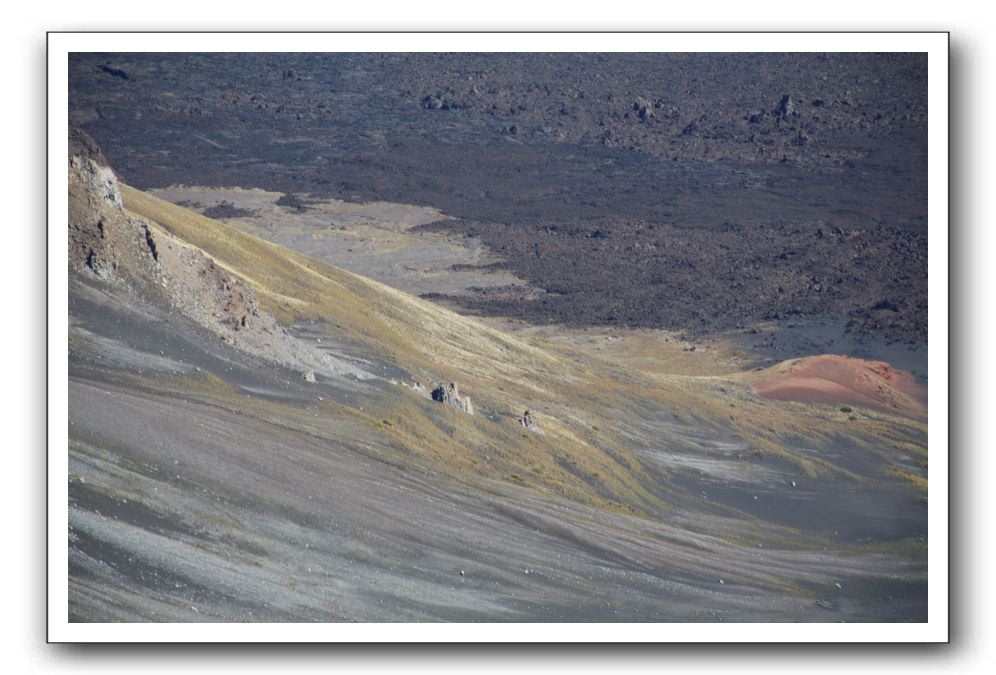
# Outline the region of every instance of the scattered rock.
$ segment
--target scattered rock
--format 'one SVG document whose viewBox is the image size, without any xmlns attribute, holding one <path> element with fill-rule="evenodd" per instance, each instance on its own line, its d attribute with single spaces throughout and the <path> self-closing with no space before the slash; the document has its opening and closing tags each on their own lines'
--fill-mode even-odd
<svg viewBox="0 0 996 675">
<path fill-rule="evenodd" d="M 422 107 L 428 109 L 440 109 L 442 106 L 442 101 L 438 97 L 426 95 L 422 100 Z"/>
</svg>

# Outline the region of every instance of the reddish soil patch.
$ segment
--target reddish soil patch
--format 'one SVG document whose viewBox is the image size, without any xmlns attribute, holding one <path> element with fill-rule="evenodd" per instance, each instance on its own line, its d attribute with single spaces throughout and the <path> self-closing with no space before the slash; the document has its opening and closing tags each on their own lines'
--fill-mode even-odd
<svg viewBox="0 0 996 675">
<path fill-rule="evenodd" d="M 754 391 L 764 398 L 812 403 L 837 403 L 858 406 L 925 419 L 927 415 L 927 390 L 910 373 L 893 368 L 887 363 L 834 355 L 821 355 L 797 360 L 786 371 L 753 384 Z"/>
</svg>

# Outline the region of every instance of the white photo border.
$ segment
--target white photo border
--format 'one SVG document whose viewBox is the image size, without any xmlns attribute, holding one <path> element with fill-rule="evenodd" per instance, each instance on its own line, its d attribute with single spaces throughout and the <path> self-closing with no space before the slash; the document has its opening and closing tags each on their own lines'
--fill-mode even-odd
<svg viewBox="0 0 996 675">
<path fill-rule="evenodd" d="M 310 642 L 383 643 L 640 643 L 943 643 L 949 641 L 949 431 L 948 427 L 949 251 L 949 129 L 948 32 L 481 32 L 53 32 L 48 34 L 48 252 L 48 313 L 47 638 L 49 642 L 176 643 L 305 643 Z M 750 623 L 412 624 L 155 624 L 70 623 L 68 617 L 68 358 L 67 354 L 68 310 L 66 159 L 68 148 L 68 55 L 72 52 L 343 52 L 925 52 L 928 56 L 928 320 L 930 495 L 928 506 L 928 621 L 923 623 L 779 624 L 774 634 L 769 624 Z"/>
</svg>

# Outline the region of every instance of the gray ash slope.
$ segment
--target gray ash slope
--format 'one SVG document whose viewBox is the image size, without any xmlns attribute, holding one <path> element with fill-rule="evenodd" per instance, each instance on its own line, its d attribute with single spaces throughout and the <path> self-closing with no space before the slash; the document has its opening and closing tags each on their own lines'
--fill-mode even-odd
<svg viewBox="0 0 996 675">
<path fill-rule="evenodd" d="M 85 152 L 70 161 L 69 510 L 69 619 L 76 621 L 642 621 L 925 620 L 926 572 L 923 552 L 905 553 L 903 540 L 925 540 L 925 504 L 901 481 L 887 477 L 863 449 L 824 447 L 867 478 L 807 480 L 797 466 L 741 460 L 745 448 L 711 427 L 680 425 L 657 406 L 635 411 L 630 423 L 645 447 L 647 477 L 657 491 L 671 495 L 672 511 L 644 517 L 584 504 L 508 481 L 455 475 L 396 446 L 380 425 L 355 414 L 367 410 L 380 419 L 383 408 L 411 395 L 386 379 L 409 374 L 385 371 L 384 353 L 336 354 L 350 349 L 328 324 L 291 335 L 258 305 L 237 273 L 227 271 L 219 278 L 215 261 L 154 223 L 123 210 L 113 173 Z M 430 413 L 487 421 L 426 401 Z M 300 369 L 328 367 L 316 382 L 302 380 Z M 319 343 L 338 347 L 322 356 L 302 343 Z"/>
<path fill-rule="evenodd" d="M 381 200 L 431 205 L 456 218 L 439 227 L 475 235 L 504 256 L 511 271 L 548 293 L 540 299 L 483 291 L 474 299 L 448 299 L 474 311 L 544 322 L 677 328 L 706 333 L 759 322 L 847 317 L 853 330 L 876 340 L 922 344 L 926 338 L 926 59 L 912 54 L 519 55 L 456 54 L 259 54 L 223 55 L 75 54 L 70 61 L 70 115 L 94 136 L 125 179 L 138 187 L 160 187 L 176 183 L 255 187 L 357 200 Z"/>
</svg>

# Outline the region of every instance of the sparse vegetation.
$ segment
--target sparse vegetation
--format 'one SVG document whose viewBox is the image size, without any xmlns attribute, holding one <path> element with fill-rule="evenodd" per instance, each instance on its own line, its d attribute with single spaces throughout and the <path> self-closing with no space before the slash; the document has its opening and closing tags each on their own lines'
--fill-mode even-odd
<svg viewBox="0 0 996 675">
<path fill-rule="evenodd" d="M 615 589 L 642 621 L 677 608 L 687 620 L 685 594 L 706 591 L 709 618 L 725 619 L 766 608 L 763 618 L 783 619 L 787 596 L 816 598 L 826 578 L 886 580 L 896 570 L 911 590 L 925 578 L 915 564 L 891 568 L 897 555 L 916 560 L 926 547 L 911 541 L 849 548 L 868 512 L 901 508 L 895 539 L 914 531 L 927 490 L 927 423 L 852 397 L 823 397 L 818 404 L 766 399 L 756 384 L 788 362 L 747 373 L 757 355 L 731 339 L 656 330 L 694 318 L 702 331 L 758 317 L 842 311 L 865 289 L 842 270 L 825 279 L 820 266 L 851 265 L 853 251 L 882 256 L 883 277 L 901 260 L 909 297 L 919 294 L 920 237 L 881 226 L 855 234 L 821 223 L 761 228 L 725 222 L 712 230 L 681 227 L 683 191 L 694 185 L 697 204 L 715 194 L 713 166 L 684 167 L 651 155 L 602 154 L 609 136 L 582 150 L 547 139 L 531 145 L 530 108 L 521 107 L 514 132 L 503 129 L 492 182 L 447 185 L 444 197 L 461 209 L 502 203 L 499 222 L 453 221 L 424 227 L 476 237 L 460 243 L 497 247 L 505 237 L 501 265 L 546 282 L 534 289 L 506 285 L 466 296 L 487 314 L 506 307 L 510 316 L 570 319 L 544 327 L 457 314 L 423 298 L 315 259 L 306 244 L 294 252 L 260 238 L 290 229 L 309 242 L 330 237 L 360 260 L 372 225 L 332 210 L 314 180 L 304 142 L 284 133 L 272 143 L 304 162 L 291 173 L 269 164 L 288 181 L 237 203 L 284 220 L 229 227 L 213 218 L 246 218 L 253 213 L 221 198 L 244 188 L 182 188 L 212 206 L 203 216 L 122 185 L 122 215 L 112 177 L 100 178 L 122 222 L 134 227 L 143 271 L 114 286 L 110 263 L 73 266 L 70 295 L 70 354 L 74 406 L 113 419 L 108 425 L 86 415 L 69 420 L 73 483 L 104 482 L 110 516 L 70 503 L 91 533 L 129 527 L 116 541 L 145 537 L 119 506 L 127 498 L 134 508 L 193 514 L 175 521 L 205 527 L 179 542 L 187 575 L 250 598 L 254 608 L 313 619 L 333 607 L 361 619 L 373 586 L 418 567 L 391 588 L 424 599 L 412 616 L 444 616 L 455 606 L 469 619 L 479 593 L 441 582 L 437 562 L 464 576 L 450 558 L 466 557 L 468 578 L 494 591 L 505 620 L 518 618 L 521 582 L 496 573 L 511 560 L 537 563 L 545 594 L 566 593 L 548 604 L 555 610 L 603 602 L 591 589 Z M 428 155 L 450 179 L 481 158 L 446 164 L 463 151 L 460 92 L 439 91 L 431 106 L 405 109 L 406 119 L 444 119 L 449 142 L 436 153 L 410 153 L 409 138 L 373 134 L 363 138 L 368 187 L 351 185 L 351 154 L 336 155 L 335 187 L 354 199 L 372 190 L 403 190 Z M 681 110 L 642 96 L 622 119 L 637 132 L 679 124 L 688 133 L 666 135 L 668 152 L 687 153 L 698 132 Z M 606 206 L 598 189 L 573 201 L 591 178 L 623 181 L 623 207 L 639 208 L 647 185 L 669 212 L 647 219 L 623 211 L 595 224 L 594 214 Z M 194 134 L 203 119 L 191 118 L 185 139 L 244 177 L 257 160 L 237 160 L 239 132 Z M 563 210 L 551 210 L 542 176 L 502 168 L 549 157 L 562 158 L 577 179 L 552 194 Z M 203 312 L 231 323 L 231 331 L 205 336 L 172 316 L 222 289 L 229 300 Z M 863 619 L 902 604 L 847 582 L 851 602 L 833 602 L 840 619 Z M 738 117 L 735 148 L 743 147 L 741 131 L 766 124 L 774 141 L 800 124 L 785 96 L 778 111 Z M 303 347 L 320 356 L 304 370 L 304 350 L 271 369 L 273 351 L 252 352 L 246 347 L 249 335 Z M 325 104 L 286 112 L 262 94 L 254 100 L 256 121 L 279 114 L 285 132 Z M 899 334 L 916 334 L 919 310 L 899 319 L 905 298 L 860 305 L 891 317 Z M 453 381 L 477 404 L 477 416 L 435 402 L 433 386 Z M 175 606 L 190 615 L 201 601 L 156 580 L 157 612 Z M 116 221 L 94 218 L 78 240 L 97 247 L 117 233 Z M 682 581 L 676 603 L 662 602 L 648 582 L 661 573 Z M 279 86 L 287 92 L 313 88 L 310 72 L 285 70 Z M 778 192 L 751 188 L 734 209 L 749 223 L 756 195 Z M 103 448 L 100 435 L 124 409 L 127 426 Z M 732 269 L 756 269 L 759 260 L 767 271 L 749 284 L 728 277 Z M 123 302 L 121 322 L 109 302 L 91 310 L 89 295 L 99 292 Z M 80 565 L 78 569 L 116 581 L 124 567 Z M 167 273 L 179 260 L 198 285 L 181 286 Z M 383 150 L 409 162 L 402 173 L 390 161 L 368 161 Z M 763 166 L 751 166 L 733 184 L 771 176 Z M 564 106 L 558 133 L 569 133 L 577 112 Z M 133 94 L 148 80 L 139 65 L 126 85 Z M 674 176 L 666 204 L 659 199 L 660 176 Z M 252 74 L 254 87 L 269 88 L 276 73 Z M 500 194 L 522 179 L 530 182 L 530 194 Z M 390 189 L 368 179 L 386 168 L 393 177 Z M 597 157 L 613 159 L 589 176 L 583 165 Z M 880 316 L 862 313 L 855 326 L 877 326 Z M 840 551 L 866 557 L 841 569 Z M 138 177 L 150 169 L 122 150 Z M 165 99 L 154 118 L 167 118 L 175 101 Z M 108 130 L 104 114 L 79 117 Z M 800 131 L 791 153 L 808 156 Z M 104 555 L 92 545 L 73 561 Z M 398 611 L 393 596 L 373 612 Z M 394 233 L 408 224 L 400 217 L 383 228 Z M 410 266 L 403 272 L 432 278 L 432 271 Z M 832 538 L 824 527 L 851 518 Z M 128 129 L 138 122 L 118 114 L 114 122 Z M 579 329 L 604 319 L 614 328 Z M 222 93 L 241 106 L 238 88 Z M 335 564 L 313 567 L 315 553 Z M 709 139 L 722 152 L 727 135 Z M 381 104 L 371 95 L 365 116 Z M 418 179 L 435 190 L 431 172 Z M 253 576 L 266 569 L 266 589 Z M 405 571 L 389 563 L 400 553 Z M 149 532 L 157 547 L 166 533 Z M 175 161 L 167 149 L 158 165 Z"/>
</svg>

